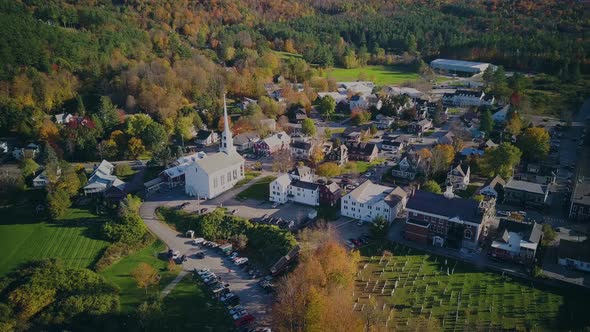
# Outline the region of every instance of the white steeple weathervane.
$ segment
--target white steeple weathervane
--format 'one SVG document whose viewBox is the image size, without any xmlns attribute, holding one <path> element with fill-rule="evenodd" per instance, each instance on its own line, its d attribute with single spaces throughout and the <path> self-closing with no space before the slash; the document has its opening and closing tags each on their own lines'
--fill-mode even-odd
<svg viewBox="0 0 590 332">
<path fill-rule="evenodd" d="M 233 145 L 233 140 L 229 125 L 229 120 L 227 112 L 226 98 L 225 93 L 223 97 L 224 99 L 224 130 L 222 134 L 222 139 L 220 147 L 220 152 L 224 152 L 228 154 L 231 154 L 236 152 L 235 148 Z"/>
</svg>

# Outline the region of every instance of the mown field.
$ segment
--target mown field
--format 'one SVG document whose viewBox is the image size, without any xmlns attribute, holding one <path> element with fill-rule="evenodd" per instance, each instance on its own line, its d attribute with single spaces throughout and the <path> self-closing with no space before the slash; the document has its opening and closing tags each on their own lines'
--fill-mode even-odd
<svg viewBox="0 0 590 332">
<path fill-rule="evenodd" d="M 543 287 L 535 284 L 495 273 L 478 270 L 475 266 L 457 261 L 415 251 L 400 245 L 387 245 L 392 256 L 384 256 L 373 245 L 365 248 L 356 282 L 356 298 L 355 310 L 364 311 L 369 303 L 369 295 L 376 300 L 378 315 L 387 323 L 389 328 L 403 331 L 407 329 L 457 331 L 484 330 L 488 331 L 509 330 L 539 330 L 543 331 L 580 330 L 590 322 L 587 313 L 580 305 L 587 294 L 582 294 Z"/>
<path fill-rule="evenodd" d="M 28 261 L 47 258 L 60 258 L 67 266 L 84 268 L 92 266 L 109 243 L 99 238 L 99 229 L 104 220 L 92 214 L 85 210 L 72 208 L 68 210 L 66 216 L 57 223 L 48 223 L 34 215 L 33 207 L 26 205 L 0 210 L 0 250 L 2 254 L 0 258 L 0 277 L 11 271 L 17 266 Z"/>
<path fill-rule="evenodd" d="M 406 82 L 419 80 L 420 76 L 418 73 L 414 72 L 403 66 L 394 66 L 375 65 L 352 69 L 338 68 L 334 68 L 326 70 L 326 77 L 335 79 L 337 81 L 350 81 L 365 80 L 372 81 L 378 85 L 400 84 Z"/>
<path fill-rule="evenodd" d="M 277 178 L 273 176 L 267 176 L 260 179 L 255 183 L 249 187 L 244 190 L 235 197 L 242 200 L 246 199 L 254 199 L 262 201 L 268 200 L 269 196 L 269 184 Z"/>
<path fill-rule="evenodd" d="M 158 258 L 158 255 L 166 252 L 167 248 L 163 243 L 158 240 L 151 245 L 143 249 L 124 258 L 101 272 L 102 275 L 110 281 L 116 284 L 120 289 L 121 312 L 133 312 L 141 302 L 163 290 L 169 282 L 175 278 L 176 274 L 166 270 L 167 265 L 167 261 Z M 134 279 L 131 275 L 132 271 L 135 270 L 140 263 L 147 263 L 160 272 L 161 279 L 159 284 L 149 288 L 147 294 L 144 289 L 138 288 Z"/>
</svg>

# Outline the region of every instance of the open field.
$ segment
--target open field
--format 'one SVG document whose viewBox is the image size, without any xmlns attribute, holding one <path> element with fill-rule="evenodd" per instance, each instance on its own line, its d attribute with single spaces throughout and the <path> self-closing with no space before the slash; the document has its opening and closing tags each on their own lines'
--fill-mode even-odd
<svg viewBox="0 0 590 332">
<path fill-rule="evenodd" d="M 285 52 L 283 51 L 274 51 L 275 55 L 276 54 L 283 60 L 291 59 L 292 58 L 297 59 L 301 59 L 304 57 L 300 54 L 292 53 Z"/>
<path fill-rule="evenodd" d="M 233 325 L 228 313 L 220 302 L 211 298 L 206 287 L 195 279 L 191 274 L 187 274 L 182 280 L 163 301 L 163 313 L 166 318 L 166 325 L 172 331 L 226 331 L 233 330 Z"/>
<path fill-rule="evenodd" d="M 256 171 L 246 171 L 245 174 L 245 178 L 237 182 L 234 188 L 239 188 L 248 183 L 255 178 L 261 174 L 260 172 Z"/>
<path fill-rule="evenodd" d="M 104 220 L 84 210 L 71 208 L 67 212 L 66 216 L 58 223 L 47 223 L 41 218 L 33 215 L 35 209 L 27 205 L 0 210 L 0 249 L 2 253 L 0 260 L 0 277 L 11 271 L 17 266 L 28 261 L 47 258 L 60 258 L 67 266 L 83 268 L 91 267 L 99 257 L 101 253 L 109 243 L 99 238 L 100 227 Z"/>
<path fill-rule="evenodd" d="M 356 283 L 357 301 L 354 309 L 359 311 L 369 303 L 369 294 L 377 301 L 377 310 L 384 321 L 389 317 L 388 327 L 400 330 L 418 330 L 432 328 L 448 331 L 475 330 L 578 330 L 590 322 L 587 314 L 579 304 L 587 295 L 555 289 L 551 289 L 495 273 L 478 270 L 475 266 L 437 256 L 422 253 L 397 244 L 388 244 L 384 246 L 391 252 L 393 256 L 382 256 L 376 245 L 364 248 Z"/>
<path fill-rule="evenodd" d="M 378 158 L 373 161 L 374 162 L 356 161 L 351 161 L 344 166 L 343 173 L 351 173 L 356 171 L 360 174 L 362 174 L 368 171 L 369 169 L 382 163 L 386 160 L 382 158 Z"/>
<path fill-rule="evenodd" d="M 352 69 L 338 68 L 326 69 L 326 77 L 335 79 L 337 81 L 350 81 L 365 80 L 372 81 L 378 85 L 398 84 L 406 82 L 419 80 L 420 76 L 418 73 L 414 72 L 403 66 L 394 66 L 375 65 Z"/>
<path fill-rule="evenodd" d="M 260 179 L 255 183 L 237 195 L 236 198 L 241 199 L 255 199 L 260 201 L 264 201 L 268 200 L 269 196 L 269 184 L 277 177 L 271 176 L 267 176 Z"/>
<path fill-rule="evenodd" d="M 140 250 L 137 252 L 126 257 L 104 270 L 101 274 L 110 281 L 116 284 L 120 289 L 121 312 L 132 312 L 136 309 L 138 305 L 148 297 L 158 293 L 162 290 L 175 278 L 176 274 L 166 271 L 167 261 L 158 258 L 157 254 L 166 252 L 166 246 L 158 240 L 149 246 Z M 159 271 L 161 278 L 159 285 L 150 287 L 147 295 L 144 289 L 138 288 L 134 279 L 130 273 L 142 262 L 147 263 Z"/>
</svg>

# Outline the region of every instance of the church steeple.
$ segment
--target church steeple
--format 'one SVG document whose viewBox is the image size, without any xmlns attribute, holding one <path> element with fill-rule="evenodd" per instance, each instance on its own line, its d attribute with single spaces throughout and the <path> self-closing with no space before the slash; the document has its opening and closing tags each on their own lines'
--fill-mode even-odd
<svg viewBox="0 0 590 332">
<path fill-rule="evenodd" d="M 223 99 L 224 97 L 224 130 L 222 134 L 222 138 L 220 148 L 220 152 L 224 152 L 228 154 L 235 153 L 236 151 L 234 146 L 233 145 L 233 139 L 232 134 L 229 127 L 229 120 L 227 112 L 226 98 L 224 93 Z"/>
</svg>

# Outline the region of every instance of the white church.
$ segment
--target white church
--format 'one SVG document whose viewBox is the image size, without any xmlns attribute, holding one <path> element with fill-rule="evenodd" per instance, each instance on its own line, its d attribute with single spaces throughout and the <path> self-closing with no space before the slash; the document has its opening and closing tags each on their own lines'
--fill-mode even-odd
<svg viewBox="0 0 590 332">
<path fill-rule="evenodd" d="M 210 199 L 215 197 L 232 188 L 237 182 L 245 177 L 244 172 L 244 159 L 237 152 L 233 144 L 232 134 L 229 128 L 229 124 L 226 103 L 224 94 L 224 129 L 220 146 L 219 152 L 205 155 L 201 158 L 196 158 L 189 164 L 185 168 L 185 191 L 187 195 L 202 198 Z"/>
</svg>

